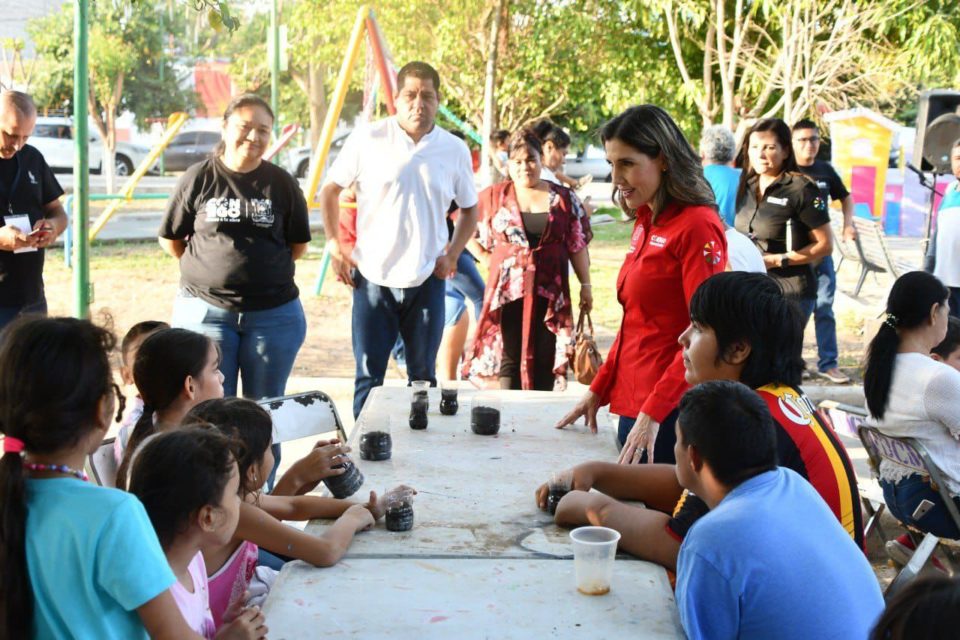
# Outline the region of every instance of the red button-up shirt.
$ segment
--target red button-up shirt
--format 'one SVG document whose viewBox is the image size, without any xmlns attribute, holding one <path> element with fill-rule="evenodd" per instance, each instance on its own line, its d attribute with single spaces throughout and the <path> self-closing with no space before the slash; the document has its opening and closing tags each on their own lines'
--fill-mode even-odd
<svg viewBox="0 0 960 640">
<path fill-rule="evenodd" d="M 726 270 L 727 252 L 723 225 L 715 209 L 705 206 L 681 206 L 671 202 L 657 217 L 655 226 L 651 223 L 652 213 L 646 205 L 638 211 L 630 246 L 618 276 L 617 293 L 624 312 L 620 329 L 607 357 L 590 389 L 600 396 L 601 406 L 609 403 L 613 414 L 634 418 L 641 412 L 661 423 L 676 406 L 687 387 L 684 377 L 684 367 L 678 338 L 689 324 L 689 301 L 697 287 L 709 276 Z"/>
</svg>

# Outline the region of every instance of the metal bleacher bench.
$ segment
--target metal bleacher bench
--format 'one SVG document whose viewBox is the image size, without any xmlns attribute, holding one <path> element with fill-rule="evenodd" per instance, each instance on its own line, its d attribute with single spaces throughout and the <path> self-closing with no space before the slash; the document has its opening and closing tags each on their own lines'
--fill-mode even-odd
<svg viewBox="0 0 960 640">
<path fill-rule="evenodd" d="M 853 217 L 853 224 L 856 231 L 856 247 L 860 259 L 861 269 L 858 281 L 853 296 L 858 296 L 869 272 L 880 273 L 889 272 L 895 279 L 907 272 L 916 270 L 916 267 L 894 259 L 887 245 L 885 235 L 878 222 L 860 217 Z"/>
</svg>

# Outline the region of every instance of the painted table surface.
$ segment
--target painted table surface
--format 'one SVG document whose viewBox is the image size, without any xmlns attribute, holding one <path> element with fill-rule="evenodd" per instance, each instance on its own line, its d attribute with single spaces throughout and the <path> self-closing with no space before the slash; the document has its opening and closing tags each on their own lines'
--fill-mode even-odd
<svg viewBox="0 0 960 640">
<path fill-rule="evenodd" d="M 646 637 L 682 637 L 673 595 L 663 568 L 620 554 L 616 562 L 613 592 L 601 598 L 576 593 L 569 532 L 554 525 L 551 516 L 535 507 L 534 492 L 552 473 L 587 460 L 616 460 L 615 434 L 607 412 L 601 412 L 599 434 L 593 434 L 581 423 L 561 431 L 552 426 L 575 405 L 579 396 L 541 392 L 495 391 L 501 402 L 501 428 L 497 436 L 478 436 L 469 430 L 472 390 L 460 389 L 458 414 L 454 416 L 439 415 L 439 389 L 430 389 L 429 427 L 421 432 L 408 427 L 410 389 L 383 387 L 373 389 L 351 437 L 352 457 L 366 478 L 353 500 L 405 482 L 420 492 L 414 497 L 415 524 L 410 532 L 388 532 L 381 521 L 374 529 L 357 535 L 343 561 L 332 569 L 317 569 L 299 561 L 286 565 L 265 606 L 271 638 L 309 637 L 317 620 L 317 635 L 450 637 L 451 633 L 470 638 L 499 637 L 570 636 L 581 630 L 582 637 L 606 637 L 632 630 Z M 390 429 L 393 445 L 390 461 L 362 461 L 359 456 L 359 437 L 365 427 Z M 312 521 L 306 531 L 319 534 L 330 521 Z"/>
</svg>

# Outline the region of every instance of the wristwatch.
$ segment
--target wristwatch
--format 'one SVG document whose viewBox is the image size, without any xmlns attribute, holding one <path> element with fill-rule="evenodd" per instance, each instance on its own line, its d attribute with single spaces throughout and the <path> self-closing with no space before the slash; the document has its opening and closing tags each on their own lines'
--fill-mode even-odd
<svg viewBox="0 0 960 640">
<path fill-rule="evenodd" d="M 780 258 L 779 265 L 781 268 L 786 267 L 790 265 L 790 260 L 787 254 L 781 254 Z"/>
</svg>

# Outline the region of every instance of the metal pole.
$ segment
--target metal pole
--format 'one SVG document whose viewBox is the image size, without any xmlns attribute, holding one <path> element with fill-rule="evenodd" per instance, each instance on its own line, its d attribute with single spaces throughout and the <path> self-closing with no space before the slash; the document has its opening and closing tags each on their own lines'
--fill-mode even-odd
<svg viewBox="0 0 960 640">
<path fill-rule="evenodd" d="M 88 119 L 88 0 L 74 0 L 75 9 L 74 30 L 74 87 L 73 106 L 75 150 L 74 159 L 74 192 L 75 214 L 73 220 L 73 241 L 76 254 L 73 274 L 75 294 L 74 299 L 74 315 L 79 318 L 88 318 L 91 299 L 91 289 L 89 276 L 88 231 L 89 200 Z"/>
<path fill-rule="evenodd" d="M 271 21 L 270 25 L 271 33 L 271 50 L 270 55 L 271 77 L 271 107 L 275 115 L 274 124 L 274 138 L 279 138 L 280 127 L 278 114 L 280 59 L 280 44 L 278 18 L 278 0 L 272 0 L 271 11 Z"/>
</svg>

